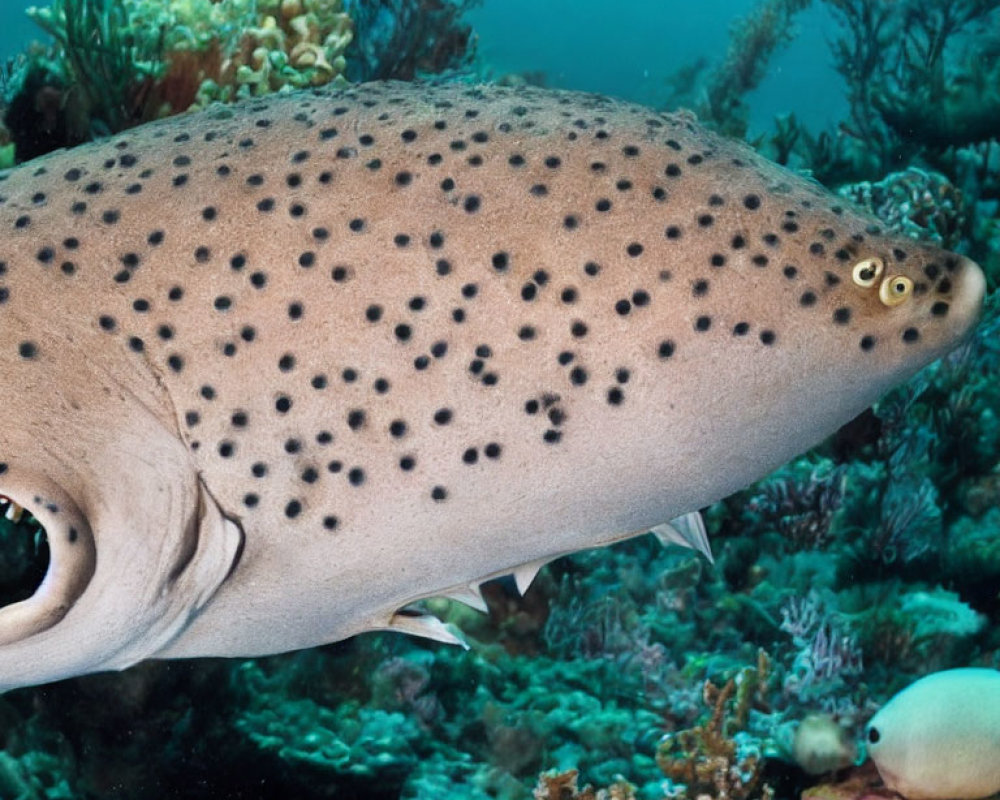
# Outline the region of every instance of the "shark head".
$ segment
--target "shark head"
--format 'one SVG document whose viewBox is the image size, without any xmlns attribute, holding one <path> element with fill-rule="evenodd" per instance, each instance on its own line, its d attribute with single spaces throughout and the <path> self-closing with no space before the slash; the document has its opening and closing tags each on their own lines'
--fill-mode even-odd
<svg viewBox="0 0 1000 800">
<path fill-rule="evenodd" d="M 179 632 L 230 570 L 243 540 L 238 527 L 224 517 L 199 480 L 184 448 L 168 427 L 154 391 L 146 395 L 138 382 L 128 387 L 104 359 L 76 342 L 72 323 L 57 329 L 35 316 L 12 325 L 9 315 L 0 331 L 0 371 L 5 376 L 0 401 L 12 422 L 0 434 L 0 496 L 44 528 L 49 556 L 46 574 L 31 597 L 0 609 L 0 687 L 5 689 L 97 670 L 122 668 L 158 650 Z M 17 295 L 9 292 L 7 300 L 15 303 Z"/>
</svg>

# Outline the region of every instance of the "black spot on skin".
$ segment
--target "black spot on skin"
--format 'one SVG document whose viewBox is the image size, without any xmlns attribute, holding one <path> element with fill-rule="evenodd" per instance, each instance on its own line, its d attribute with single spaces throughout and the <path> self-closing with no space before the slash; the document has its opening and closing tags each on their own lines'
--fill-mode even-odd
<svg viewBox="0 0 1000 800">
<path fill-rule="evenodd" d="M 876 341 L 875 337 L 871 335 L 866 335 L 861 338 L 859 343 L 860 349 L 867 352 L 874 348 Z"/>
<path fill-rule="evenodd" d="M 750 210 L 757 210 L 761 205 L 761 198 L 755 194 L 748 194 L 743 199 L 743 203 L 746 208 Z"/>
<path fill-rule="evenodd" d="M 466 212 L 471 214 L 479 211 L 481 206 L 481 199 L 476 195 L 471 195 L 466 197 L 463 203 L 463 207 Z"/>
<path fill-rule="evenodd" d="M 435 486 L 432 490 L 431 495 L 432 499 L 437 502 L 444 501 L 447 497 L 447 492 L 445 488 L 441 486 Z"/>
<path fill-rule="evenodd" d="M 365 481 L 365 475 L 364 470 L 359 467 L 355 467 L 350 469 L 347 476 L 349 483 L 353 486 L 361 486 Z"/>
<path fill-rule="evenodd" d="M 743 336 L 747 334 L 750 326 L 747 322 L 739 322 L 734 326 L 733 331 L 733 335 L 738 336 Z"/>
<path fill-rule="evenodd" d="M 436 411 L 433 416 L 434 422 L 439 425 L 447 425 L 452 421 L 453 413 L 449 408 L 441 408 Z"/>
<path fill-rule="evenodd" d="M 932 315 L 941 317 L 947 315 L 949 308 L 949 304 L 939 300 L 932 305 L 931 310 Z"/>
<path fill-rule="evenodd" d="M 764 345 L 769 346 L 773 344 L 776 339 L 776 335 L 773 331 L 769 330 L 765 330 L 760 333 L 760 340 Z"/>
<path fill-rule="evenodd" d="M 811 291 L 805 291 L 800 297 L 800 303 L 802 306 L 809 307 L 815 305 L 817 298 L 816 294 Z"/>
<path fill-rule="evenodd" d="M 902 340 L 907 343 L 913 343 L 919 340 L 920 336 L 919 332 L 916 328 L 910 327 L 904 330 L 902 336 Z"/>
<path fill-rule="evenodd" d="M 711 317 L 703 314 L 696 319 L 694 327 L 697 332 L 704 332 L 709 330 L 711 326 Z"/>
<path fill-rule="evenodd" d="M 19 354 L 22 359 L 30 360 L 35 358 L 37 355 L 38 349 L 36 344 L 30 341 L 24 341 L 19 344 L 18 349 Z"/>
<path fill-rule="evenodd" d="M 662 340 L 658 346 L 658 354 L 661 359 L 668 359 L 673 355 L 676 349 L 675 343 L 671 340 Z"/>
<path fill-rule="evenodd" d="M 835 323 L 843 325 L 849 322 L 851 315 L 851 310 L 846 307 L 840 307 L 835 310 L 833 314 L 833 319 Z"/>
</svg>

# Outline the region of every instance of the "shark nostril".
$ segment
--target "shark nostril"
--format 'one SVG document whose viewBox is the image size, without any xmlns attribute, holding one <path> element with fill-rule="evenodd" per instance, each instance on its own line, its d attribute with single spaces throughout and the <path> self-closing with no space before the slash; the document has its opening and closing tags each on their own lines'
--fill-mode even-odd
<svg viewBox="0 0 1000 800">
<path fill-rule="evenodd" d="M 0 606 L 5 606 L 31 597 L 44 579 L 50 563 L 50 554 L 47 534 L 43 526 L 28 510 L 6 495 L 0 494 Z"/>
</svg>

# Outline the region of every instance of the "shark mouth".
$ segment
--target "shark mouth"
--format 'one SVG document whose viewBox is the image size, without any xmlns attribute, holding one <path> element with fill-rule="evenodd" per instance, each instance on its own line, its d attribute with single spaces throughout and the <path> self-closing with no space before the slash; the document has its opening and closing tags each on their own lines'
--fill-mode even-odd
<svg viewBox="0 0 1000 800">
<path fill-rule="evenodd" d="M 31 597 L 42 582 L 48 570 L 50 559 L 48 538 L 44 527 L 28 510 L 6 495 L 0 494 L 0 606 L 5 606 Z"/>
</svg>

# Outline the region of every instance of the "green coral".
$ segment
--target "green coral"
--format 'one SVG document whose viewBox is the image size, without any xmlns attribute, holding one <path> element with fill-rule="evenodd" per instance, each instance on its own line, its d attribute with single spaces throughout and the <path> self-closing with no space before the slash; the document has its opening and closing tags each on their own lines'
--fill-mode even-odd
<svg viewBox="0 0 1000 800">
<path fill-rule="evenodd" d="M 52 96 L 48 103 L 60 124 L 46 124 L 50 130 L 66 127 L 65 141 L 53 142 L 53 147 L 80 142 L 94 135 L 120 131 L 138 123 L 215 102 L 344 81 L 345 52 L 353 37 L 353 25 L 340 0 L 72 0 L 54 0 L 51 6 L 28 9 L 32 19 L 56 40 L 52 53 L 33 53 L 18 70 L 12 95 L 29 94 L 27 106 L 36 106 L 44 92 Z"/>
<path fill-rule="evenodd" d="M 419 759 L 417 745 L 423 734 L 415 719 L 401 713 L 363 707 L 351 700 L 331 709 L 308 698 L 275 697 L 276 686 L 254 662 L 243 665 L 240 676 L 252 700 L 236 719 L 235 727 L 260 749 L 297 768 L 314 770 L 319 774 L 330 773 L 360 777 L 369 777 L 376 774 L 388 778 L 394 774 L 398 780 L 413 769 Z"/>
</svg>

